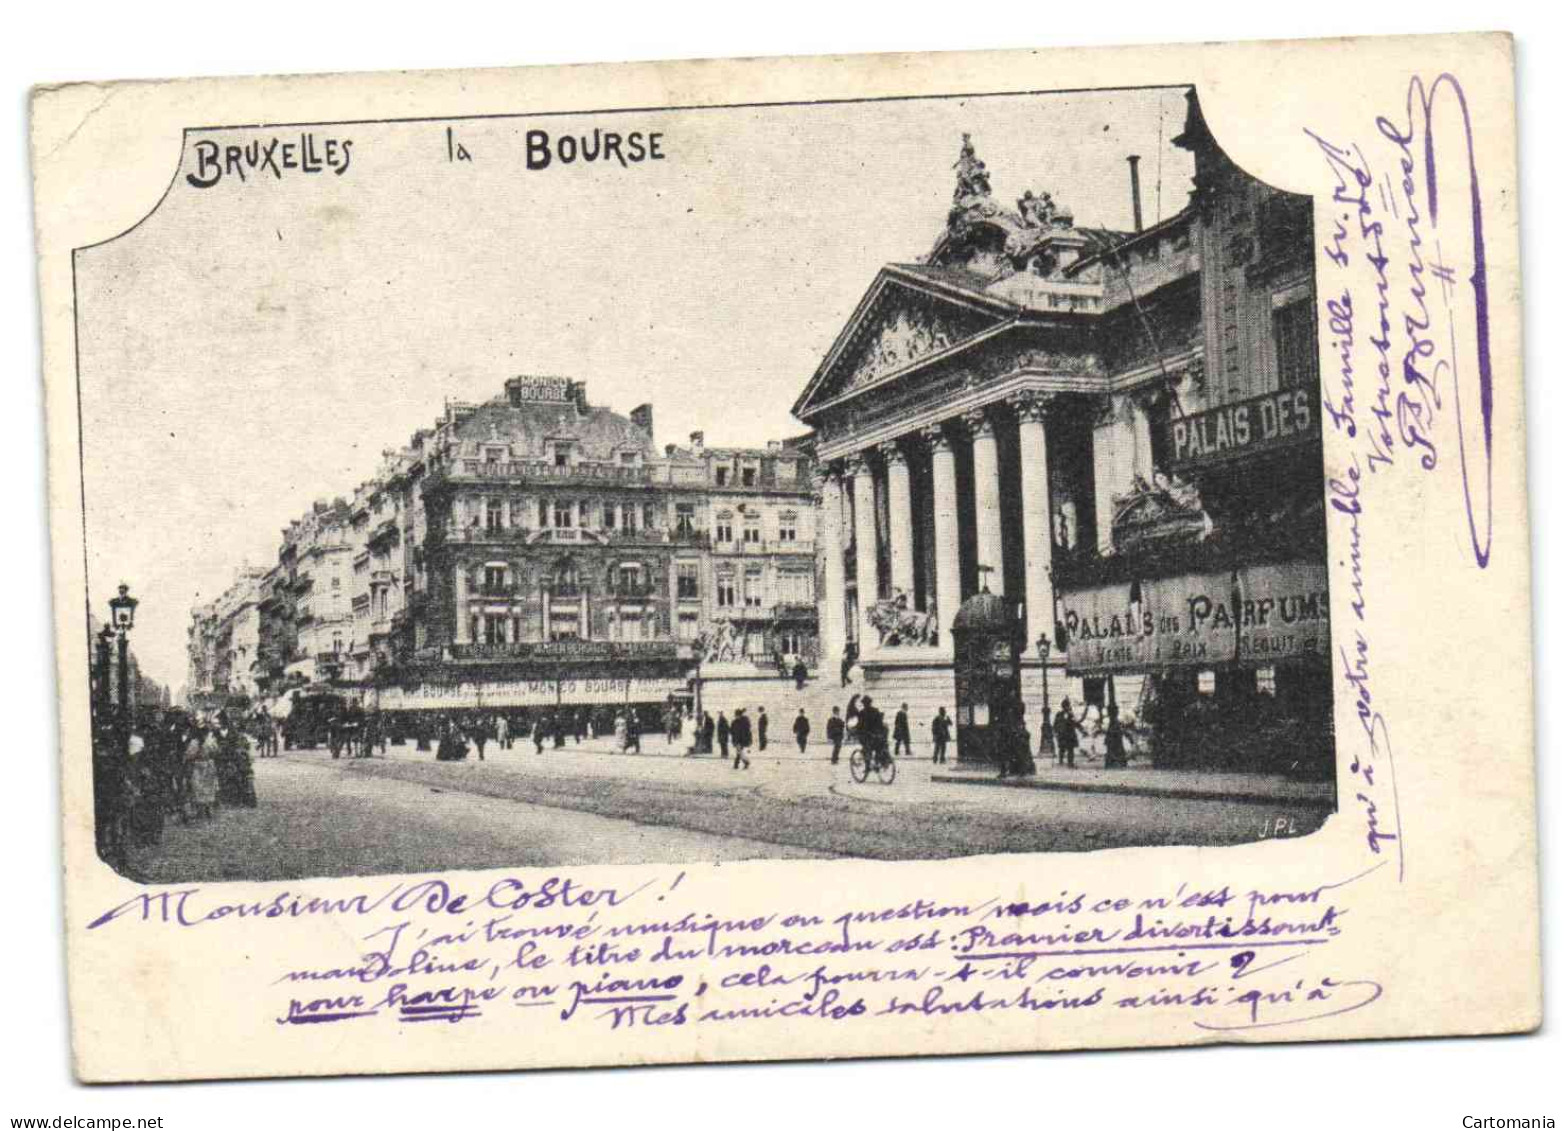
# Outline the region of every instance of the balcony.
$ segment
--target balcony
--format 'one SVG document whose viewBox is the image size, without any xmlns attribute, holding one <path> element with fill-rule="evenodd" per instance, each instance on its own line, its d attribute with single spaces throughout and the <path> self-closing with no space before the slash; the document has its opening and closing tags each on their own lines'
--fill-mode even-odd
<svg viewBox="0 0 1566 1131">
<path fill-rule="evenodd" d="M 662 587 L 646 582 L 635 584 L 622 584 L 614 586 L 609 590 L 608 595 L 611 599 L 626 600 L 641 600 L 658 597 L 662 592 Z"/>
<path fill-rule="evenodd" d="M 367 540 L 367 544 L 372 550 L 389 545 L 400 538 L 400 530 L 394 517 L 379 522 L 371 532 Z"/>
<path fill-rule="evenodd" d="M 800 621 L 807 620 L 814 621 L 817 617 L 817 608 L 814 602 L 778 602 L 773 608 L 773 615 L 776 620 Z"/>
<path fill-rule="evenodd" d="M 813 540 L 793 539 L 789 540 L 773 539 L 765 539 L 754 541 L 747 541 L 743 539 L 712 542 L 712 549 L 718 553 L 757 555 L 788 554 L 813 555 L 815 547 Z"/>
</svg>

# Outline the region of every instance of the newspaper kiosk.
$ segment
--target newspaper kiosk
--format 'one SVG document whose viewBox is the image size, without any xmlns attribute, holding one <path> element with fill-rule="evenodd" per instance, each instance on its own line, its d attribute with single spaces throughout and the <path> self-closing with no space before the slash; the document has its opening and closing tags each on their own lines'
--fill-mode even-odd
<svg viewBox="0 0 1566 1131">
<path fill-rule="evenodd" d="M 958 764 L 994 766 L 1002 772 L 1031 773 L 1035 772 L 1025 728 L 1021 690 L 1021 622 L 1016 601 L 983 590 L 964 601 L 952 623 Z"/>
</svg>

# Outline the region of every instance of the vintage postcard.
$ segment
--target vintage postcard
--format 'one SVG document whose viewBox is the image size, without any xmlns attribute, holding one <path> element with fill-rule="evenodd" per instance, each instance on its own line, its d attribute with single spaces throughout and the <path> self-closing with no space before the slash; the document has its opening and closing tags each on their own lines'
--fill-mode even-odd
<svg viewBox="0 0 1566 1131">
<path fill-rule="evenodd" d="M 58 86 L 34 94 L 33 147 L 47 392 L 71 1007 L 77 1076 L 108 1081 L 903 1055 L 1528 1031 L 1541 1014 L 1512 41 L 1493 35 Z"/>
</svg>

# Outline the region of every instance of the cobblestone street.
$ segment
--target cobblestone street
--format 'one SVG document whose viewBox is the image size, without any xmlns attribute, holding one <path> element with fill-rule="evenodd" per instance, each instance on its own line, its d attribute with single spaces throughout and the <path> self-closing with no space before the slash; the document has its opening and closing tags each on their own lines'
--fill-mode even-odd
<svg viewBox="0 0 1566 1131">
<path fill-rule="evenodd" d="M 431 753 L 394 745 L 385 758 L 333 760 L 325 750 L 305 750 L 255 762 L 258 809 L 222 809 L 212 822 L 168 825 L 161 846 L 138 851 L 134 867 L 149 882 L 280 879 L 487 867 L 849 856 L 878 859 L 942 858 L 1000 852 L 1072 851 L 1133 845 L 1247 843 L 1267 834 L 1302 835 L 1321 824 L 1323 806 L 1303 798 L 1250 802 L 1028 789 L 982 788 L 933 780 L 928 759 L 901 759 L 895 784 L 853 783 L 846 761 L 834 766 L 816 746 L 802 756 L 792 746 L 752 755 L 753 769 L 735 771 L 715 757 L 690 757 L 653 735 L 641 755 L 612 753 L 606 739 L 535 753 L 530 742 L 457 763 L 436 763 Z"/>
</svg>

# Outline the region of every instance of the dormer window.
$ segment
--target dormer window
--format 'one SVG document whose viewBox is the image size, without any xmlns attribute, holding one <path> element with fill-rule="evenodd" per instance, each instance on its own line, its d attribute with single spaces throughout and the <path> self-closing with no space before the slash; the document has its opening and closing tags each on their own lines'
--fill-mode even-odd
<svg viewBox="0 0 1566 1131">
<path fill-rule="evenodd" d="M 720 465 L 715 468 L 715 484 L 720 487 L 727 486 L 729 482 L 729 476 L 730 468 Z"/>
<path fill-rule="evenodd" d="M 569 457 L 569 451 L 564 449 L 556 449 L 554 453 L 554 466 L 561 468 L 568 467 L 570 462 Z"/>
</svg>

